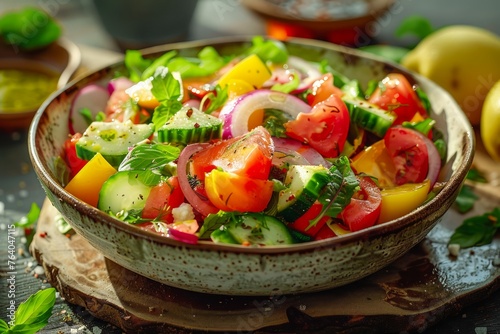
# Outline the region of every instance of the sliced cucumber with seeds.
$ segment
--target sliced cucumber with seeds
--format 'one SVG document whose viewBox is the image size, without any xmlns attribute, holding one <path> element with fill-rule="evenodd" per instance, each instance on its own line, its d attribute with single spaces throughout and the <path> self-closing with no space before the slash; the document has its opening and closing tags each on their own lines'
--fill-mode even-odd
<svg viewBox="0 0 500 334">
<path fill-rule="evenodd" d="M 164 142 L 187 145 L 192 143 L 207 142 L 213 139 L 220 139 L 222 132 L 222 120 L 191 107 L 184 107 L 171 117 L 169 121 L 158 130 L 158 138 L 160 142 Z"/>
<path fill-rule="evenodd" d="M 394 113 L 382 109 L 377 106 L 366 101 L 352 96 L 344 96 L 343 100 L 349 110 L 351 121 L 357 124 L 362 128 L 380 137 L 384 136 L 386 132 L 392 125 L 396 117 Z"/>
<path fill-rule="evenodd" d="M 103 185 L 99 193 L 98 208 L 106 212 L 111 212 L 115 214 L 122 211 L 128 212 L 134 210 L 142 210 L 148 197 L 152 187 L 143 184 L 137 174 L 137 171 L 130 170 L 126 171 L 120 171 L 112 175 Z"/>
<path fill-rule="evenodd" d="M 117 167 L 126 156 L 130 147 L 146 139 L 152 135 L 154 131 L 154 124 L 135 124 L 128 121 L 126 122 L 94 122 L 90 125 L 76 144 L 76 152 L 79 158 L 89 161 L 98 151 L 112 166 Z"/>
<path fill-rule="evenodd" d="M 289 230 L 284 223 L 274 217 L 262 214 L 245 214 L 238 217 L 237 221 L 233 221 L 224 227 L 237 243 L 245 245 L 285 245 L 294 243 L 294 240 Z"/>
<path fill-rule="evenodd" d="M 278 207 L 278 215 L 282 217 L 289 222 L 294 221 L 305 213 L 319 197 L 323 188 L 326 186 L 330 179 L 329 171 L 325 166 L 303 165 L 293 165 L 287 173 L 284 183 L 287 188 L 279 192 Z"/>
</svg>

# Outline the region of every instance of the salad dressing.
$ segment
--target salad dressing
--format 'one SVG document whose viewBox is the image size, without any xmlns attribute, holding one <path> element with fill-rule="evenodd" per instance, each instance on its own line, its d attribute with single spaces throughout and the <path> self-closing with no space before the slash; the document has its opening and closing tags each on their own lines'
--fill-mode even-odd
<svg viewBox="0 0 500 334">
<path fill-rule="evenodd" d="M 15 113 L 36 110 L 50 94 L 56 90 L 57 86 L 58 77 L 57 73 L 48 69 L 39 70 L 29 69 L 0 68 L 0 110 L 5 113 Z"/>
</svg>

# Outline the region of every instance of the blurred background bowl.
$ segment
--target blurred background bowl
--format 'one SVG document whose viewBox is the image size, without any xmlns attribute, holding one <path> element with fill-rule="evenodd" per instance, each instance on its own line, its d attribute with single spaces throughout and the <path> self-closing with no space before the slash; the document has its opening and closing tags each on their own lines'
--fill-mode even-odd
<svg viewBox="0 0 500 334">
<path fill-rule="evenodd" d="M 360 38 L 366 35 L 365 31 L 370 28 L 370 24 L 374 24 L 378 18 L 390 9 L 396 0 L 312 0 L 308 1 L 294 0 L 242 0 L 241 3 L 266 21 L 267 34 L 272 37 L 283 39 L 289 37 L 297 37 L 321 39 L 340 44 L 355 46 Z"/>
<path fill-rule="evenodd" d="M 80 65 L 81 57 L 79 48 L 69 40 L 61 38 L 47 47 L 39 50 L 22 52 L 10 45 L 0 42 L 0 131 L 14 131 L 28 128 L 37 109 L 50 94 L 66 85 Z M 40 85 L 47 85 L 47 90 L 42 94 L 39 87 L 33 85 L 33 73 L 42 74 L 38 79 Z M 16 74 L 16 79 L 21 84 L 17 85 L 11 77 L 13 70 Z M 16 103 L 17 96 L 22 97 L 22 106 Z"/>
<path fill-rule="evenodd" d="M 199 0 L 164 0 L 160 1 L 154 0 L 93 0 L 93 4 L 97 14 L 104 28 L 115 41 L 119 48 L 123 50 L 130 49 L 139 49 L 151 46 L 180 41 L 187 39 L 191 23 L 198 1 Z"/>
</svg>

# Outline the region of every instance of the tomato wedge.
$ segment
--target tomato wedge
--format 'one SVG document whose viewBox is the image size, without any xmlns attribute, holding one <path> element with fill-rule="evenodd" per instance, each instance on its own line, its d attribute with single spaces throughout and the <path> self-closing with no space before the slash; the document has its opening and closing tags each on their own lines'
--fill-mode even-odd
<svg viewBox="0 0 500 334">
<path fill-rule="evenodd" d="M 347 138 L 350 121 L 349 113 L 345 103 L 341 100 L 340 95 L 332 94 L 325 100 L 314 105 L 310 113 L 299 113 L 296 119 L 288 122 L 284 124 L 286 132 L 288 136 L 308 144 L 325 157 L 330 158 L 337 157 L 343 149 Z"/>
<path fill-rule="evenodd" d="M 273 182 L 268 180 L 263 180 L 255 179 L 235 174 L 214 169 L 205 177 L 205 187 L 207 195 L 212 204 L 219 209 L 224 211 L 255 212 L 263 211 L 271 198 L 273 191 Z"/>
<path fill-rule="evenodd" d="M 173 222 L 172 209 L 181 205 L 184 201 L 184 196 L 179 185 L 179 181 L 177 176 L 172 176 L 167 181 L 163 182 L 152 188 L 147 199 L 146 198 L 145 206 L 142 212 L 142 218 L 149 219 L 155 219 L 170 223 Z"/>
<path fill-rule="evenodd" d="M 390 128 L 384 136 L 384 143 L 396 169 L 395 182 L 398 185 L 409 183 L 420 183 L 424 181 L 427 175 L 429 168 L 429 160 L 427 147 L 421 136 L 414 130 L 399 126 Z"/>
<path fill-rule="evenodd" d="M 70 174 L 69 176 L 71 180 L 85 165 L 86 165 L 88 161 L 79 158 L 76 152 L 76 143 L 82 135 L 81 133 L 76 133 L 71 137 L 66 140 L 64 144 L 64 153 L 65 161 L 69 168 Z"/>
<path fill-rule="evenodd" d="M 259 126 L 246 134 L 226 140 L 218 142 L 201 151 L 194 154 L 191 159 L 191 165 L 192 175 L 196 175 L 199 180 L 205 180 L 205 174 L 216 168 L 220 168 L 227 172 L 233 173 L 238 175 L 262 180 L 263 179 L 267 180 L 271 169 L 274 146 L 271 136 L 265 128 Z"/>
<path fill-rule="evenodd" d="M 427 112 L 408 80 L 405 76 L 399 73 L 390 73 L 380 82 L 379 86 L 367 101 L 374 104 L 385 110 L 393 111 L 397 116 L 393 124 L 394 125 L 399 125 L 406 121 L 410 121 L 417 112 L 424 118 L 427 118 Z"/>
<path fill-rule="evenodd" d="M 348 226 L 350 231 L 354 232 L 373 226 L 377 221 L 380 215 L 382 198 L 380 189 L 370 177 L 364 176 L 366 177 L 358 177 L 360 184 L 360 189 L 353 197 L 350 202 L 341 213 L 340 216 L 346 226 Z"/>
<path fill-rule="evenodd" d="M 310 105 L 313 106 L 319 102 L 326 100 L 330 95 L 335 94 L 342 97 L 342 90 L 335 86 L 334 85 L 333 75 L 330 73 L 326 73 L 322 78 L 317 80 L 312 84 L 311 89 L 311 93 L 307 95 L 307 100 Z"/>
</svg>

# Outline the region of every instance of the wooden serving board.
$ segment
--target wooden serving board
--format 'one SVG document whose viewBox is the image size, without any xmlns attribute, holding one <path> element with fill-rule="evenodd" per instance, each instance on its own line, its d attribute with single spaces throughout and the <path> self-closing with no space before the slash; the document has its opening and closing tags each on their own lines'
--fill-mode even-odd
<svg viewBox="0 0 500 334">
<path fill-rule="evenodd" d="M 244 332 L 273 333 L 298 332 L 349 333 L 420 332 L 447 317 L 458 313 L 463 307 L 487 297 L 500 287 L 500 238 L 496 238 L 492 244 L 462 251 L 458 257 L 450 256 L 446 245 L 452 232 L 466 217 L 483 213 L 500 205 L 500 177 L 499 166 L 492 162 L 479 150 L 475 161 L 477 168 L 486 173 L 489 184 L 474 185 L 480 197 L 473 211 L 464 216 L 451 209 L 422 242 L 401 258 L 377 273 L 349 285 L 318 293 L 259 297 L 238 297 L 195 293 L 167 286 L 141 276 L 120 266 L 105 258 L 79 235 L 65 236 L 59 233 L 54 223 L 57 212 L 48 200 L 44 203 L 38 225 L 38 231 L 31 245 L 31 252 L 44 268 L 49 281 L 68 302 L 84 307 L 94 316 L 111 323 L 128 333 L 143 333 Z"/>
</svg>

